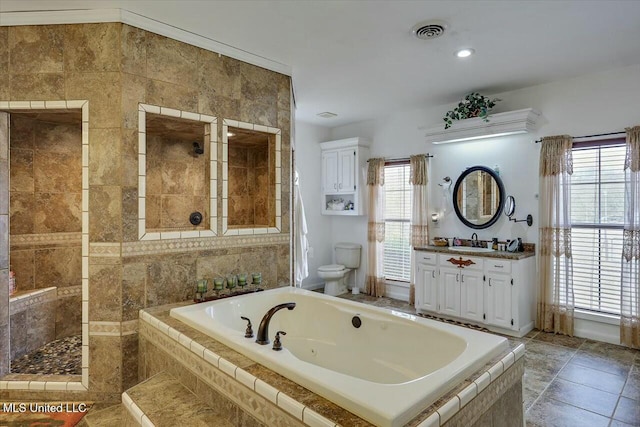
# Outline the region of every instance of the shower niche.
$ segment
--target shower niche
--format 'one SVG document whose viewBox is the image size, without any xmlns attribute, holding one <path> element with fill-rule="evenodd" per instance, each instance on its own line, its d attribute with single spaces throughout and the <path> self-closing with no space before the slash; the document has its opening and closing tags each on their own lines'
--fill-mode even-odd
<svg viewBox="0 0 640 427">
<path fill-rule="evenodd" d="M 145 104 L 139 105 L 139 239 L 144 240 L 202 237 L 215 236 L 217 227 L 217 170 L 216 117 Z"/>
<path fill-rule="evenodd" d="M 280 129 L 238 121 L 224 119 L 222 133 L 222 180 L 222 231 L 224 235 L 238 235 L 280 233 L 282 218 L 281 186 L 282 182 L 281 133 Z"/>
</svg>

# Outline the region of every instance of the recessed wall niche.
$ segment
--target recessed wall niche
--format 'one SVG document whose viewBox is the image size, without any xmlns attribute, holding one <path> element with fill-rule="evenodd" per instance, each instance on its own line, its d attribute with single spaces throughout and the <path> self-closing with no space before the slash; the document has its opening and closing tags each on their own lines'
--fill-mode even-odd
<svg viewBox="0 0 640 427">
<path fill-rule="evenodd" d="M 145 104 L 139 104 L 139 240 L 149 240 L 209 237 L 216 235 L 217 219 L 217 142 L 216 129 L 217 119 L 211 116 Z"/>
<path fill-rule="evenodd" d="M 281 212 L 282 208 L 281 195 L 282 170 L 281 165 L 281 129 L 224 119 L 222 133 L 222 232 L 225 236 L 276 233 L 281 233 Z"/>
</svg>

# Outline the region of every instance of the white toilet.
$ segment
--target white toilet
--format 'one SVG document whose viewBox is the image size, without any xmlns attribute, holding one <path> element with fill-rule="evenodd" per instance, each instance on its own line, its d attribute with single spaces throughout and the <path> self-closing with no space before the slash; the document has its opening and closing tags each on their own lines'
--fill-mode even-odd
<svg viewBox="0 0 640 427">
<path fill-rule="evenodd" d="M 325 281 L 324 293 L 328 295 L 336 296 L 347 292 L 347 288 L 346 277 L 351 270 L 359 268 L 360 264 L 362 245 L 353 243 L 341 242 L 335 244 L 335 254 L 336 264 L 325 265 L 318 268 L 318 276 Z"/>
</svg>

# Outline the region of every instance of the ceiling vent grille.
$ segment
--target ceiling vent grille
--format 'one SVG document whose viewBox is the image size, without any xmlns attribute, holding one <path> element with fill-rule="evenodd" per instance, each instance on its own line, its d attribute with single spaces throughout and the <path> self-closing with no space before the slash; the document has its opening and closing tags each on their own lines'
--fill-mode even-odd
<svg viewBox="0 0 640 427">
<path fill-rule="evenodd" d="M 417 24 L 412 28 L 412 33 L 418 38 L 424 40 L 428 40 L 436 38 L 442 36 L 447 28 L 446 22 L 437 20 L 433 20 L 431 21 L 424 21 Z"/>
</svg>

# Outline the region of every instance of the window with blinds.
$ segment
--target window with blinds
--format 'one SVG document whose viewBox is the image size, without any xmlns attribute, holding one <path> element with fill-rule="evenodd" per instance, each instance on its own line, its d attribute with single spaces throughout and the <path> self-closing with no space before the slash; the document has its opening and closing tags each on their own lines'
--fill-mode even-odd
<svg viewBox="0 0 640 427">
<path fill-rule="evenodd" d="M 411 262 L 410 233 L 411 207 L 411 187 L 409 183 L 409 163 L 385 165 L 385 177 L 384 181 L 385 201 L 385 231 L 384 254 L 384 274 L 386 279 L 409 282 L 410 278 Z"/>
<path fill-rule="evenodd" d="M 624 171 L 625 149 L 624 142 L 605 142 L 598 143 L 575 143 L 572 151 L 574 171 L 571 177 L 571 208 L 573 276 L 575 308 L 611 314 L 620 314 L 620 297 L 622 238 L 624 221 L 624 198 L 625 176 Z"/>
</svg>

